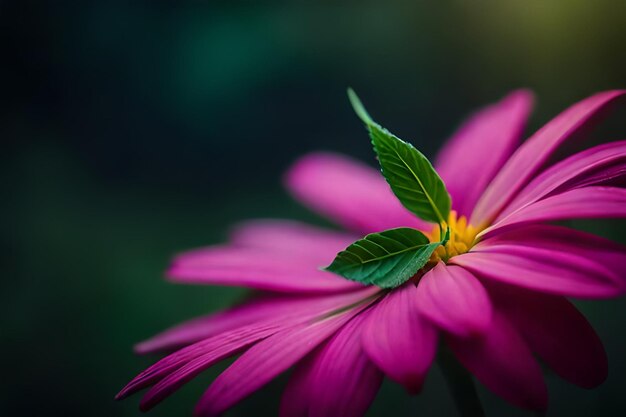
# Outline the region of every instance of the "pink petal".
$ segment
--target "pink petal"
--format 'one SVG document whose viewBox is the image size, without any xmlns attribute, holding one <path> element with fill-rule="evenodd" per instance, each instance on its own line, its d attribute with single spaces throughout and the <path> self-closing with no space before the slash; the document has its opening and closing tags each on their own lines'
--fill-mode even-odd
<svg viewBox="0 0 626 417">
<path fill-rule="evenodd" d="M 239 327 L 268 320 L 273 320 L 277 317 L 285 319 L 295 316 L 302 319 L 306 314 L 311 315 L 321 314 L 347 306 L 370 296 L 378 290 L 374 287 L 366 287 L 361 290 L 352 292 L 312 297 L 308 296 L 295 297 L 291 296 L 266 296 L 220 312 L 188 321 L 178 325 L 137 345 L 136 351 L 142 354 L 182 347 Z"/>
<path fill-rule="evenodd" d="M 408 283 L 403 286 L 393 290 L 380 302 L 374 307 L 365 325 L 363 333 L 363 347 L 373 362 L 391 379 L 403 385 L 411 393 L 416 393 L 420 391 L 427 372 L 435 356 L 437 341 L 437 334 L 433 326 L 421 316 L 415 300 L 417 290 L 413 283 Z"/>
<path fill-rule="evenodd" d="M 478 238 L 485 239 L 503 232 L 529 224 L 560 220 L 591 218 L 621 218 L 626 217 L 626 189 L 613 187 L 594 186 L 594 187 L 579 188 L 564 192 L 528 205 L 511 214 L 480 233 Z"/>
<path fill-rule="evenodd" d="M 599 338 L 585 317 L 568 301 L 563 297 L 541 294 L 512 287 L 499 286 L 495 293 L 498 306 L 523 336 L 531 349 L 535 353 L 560 376 L 573 383 L 586 388 L 592 388 L 602 383 L 607 378 L 608 366 L 606 354 Z"/>
<path fill-rule="evenodd" d="M 297 161 L 288 172 L 286 178 L 286 185 L 296 198 L 319 213 L 332 219 L 348 229 L 364 234 L 399 227 L 412 227 L 424 230 L 431 228 L 405 209 L 394 195 L 382 176 L 377 170 L 346 157 L 330 153 L 312 153 Z"/>
<path fill-rule="evenodd" d="M 517 146 L 532 106 L 532 94 L 525 90 L 519 90 L 510 94 L 499 102 L 483 109 L 474 115 L 462 125 L 442 150 L 437 158 L 435 166 L 437 171 L 442 178 L 452 198 L 453 207 L 459 215 L 469 216 L 479 198 L 491 180 Z"/>
<path fill-rule="evenodd" d="M 626 162 L 620 161 L 610 166 L 604 167 L 584 176 L 578 177 L 564 186 L 570 189 L 601 185 L 602 186 L 620 187 L 625 189 L 626 185 Z"/>
<path fill-rule="evenodd" d="M 280 302 L 254 303 L 248 308 L 234 311 L 230 317 L 227 311 L 225 318 L 233 327 L 184 348 L 162 359 L 138 375 L 118 394 L 117 398 L 123 398 L 143 388 L 159 382 L 158 386 L 149 393 L 143 402 L 143 407 L 148 408 L 156 404 L 203 370 L 223 359 L 239 352 L 254 343 L 278 332 L 351 306 L 375 295 L 380 289 L 370 287 L 358 292 L 307 299 L 290 299 Z M 183 336 L 188 337 L 183 326 Z M 170 342 L 173 336 L 168 336 Z M 257 311 L 258 315 L 253 314 Z"/>
<path fill-rule="evenodd" d="M 332 417 L 336 416 L 349 417 L 358 417 L 364 415 L 374 398 L 382 382 L 383 374 L 370 361 L 361 346 L 362 314 L 343 327 L 323 346 L 298 365 L 290 379 L 282 399 L 280 415 L 286 417 Z"/>
<path fill-rule="evenodd" d="M 610 179 L 620 174 L 624 175 L 626 164 L 626 141 L 618 141 L 594 147 L 576 154 L 552 166 L 529 183 L 498 217 L 496 222 L 523 207 L 556 192 L 560 192 L 583 186 L 595 185 L 593 183 Z"/>
<path fill-rule="evenodd" d="M 283 327 L 280 323 L 267 321 L 262 323 L 237 328 L 194 344 L 164 358 L 142 372 L 138 375 L 117 394 L 116 399 L 122 399 L 165 378 L 188 363 L 200 357 L 204 357 L 207 362 L 207 366 L 239 352 L 254 343 L 279 331 Z M 153 400 L 148 404 L 144 403 L 141 408 L 146 409 L 163 399 L 166 395 L 162 395 L 157 401 Z"/>
<path fill-rule="evenodd" d="M 249 248 L 229 247 L 210 247 L 185 253 L 175 258 L 167 273 L 168 277 L 176 282 L 202 284 L 237 286 L 280 292 L 305 293 L 322 293 L 343 291 L 362 288 L 362 285 L 342 278 L 332 273 L 320 270 L 321 265 L 316 266 L 309 260 L 295 256 L 287 256 L 275 252 Z"/>
<path fill-rule="evenodd" d="M 488 328 L 491 320 L 492 308 L 490 300 L 484 287 L 469 271 L 457 266 L 446 265 L 441 262 L 434 268 L 426 273 L 420 281 L 417 289 L 416 304 L 421 313 L 445 331 L 464 337 L 475 335 L 482 333 Z"/>
<path fill-rule="evenodd" d="M 236 228 L 231 237 L 231 243 L 236 246 L 275 251 L 283 256 L 294 256 L 308 260 L 314 266 L 325 266 L 331 263 L 338 252 L 344 249 L 359 237 L 345 233 L 333 231 L 316 227 L 293 221 L 275 220 L 257 220 L 244 223 Z"/>
<path fill-rule="evenodd" d="M 297 362 L 344 325 L 353 317 L 361 312 L 363 307 L 358 307 L 346 312 L 309 325 L 303 325 L 278 333 L 255 345 L 247 351 L 217 378 L 203 395 L 196 408 L 196 416 L 217 416 L 264 385 Z"/>
<path fill-rule="evenodd" d="M 496 176 L 476 205 L 471 218 L 471 224 L 484 224 L 489 222 L 498 215 L 518 192 L 544 164 L 559 146 L 565 141 L 588 126 L 603 113 L 620 97 L 626 92 L 621 90 L 615 90 L 596 94 L 571 106 L 549 122 L 522 145 L 512 156 Z"/>
<path fill-rule="evenodd" d="M 154 353 L 165 350 L 169 350 L 185 346 L 196 342 L 219 334 L 240 326 L 247 325 L 268 317 L 260 311 L 272 311 L 272 309 L 263 309 L 264 301 L 254 301 L 249 303 L 205 316 L 196 318 L 180 324 L 136 345 L 134 350 L 140 354 Z M 273 302 L 269 301 L 268 306 L 274 306 Z"/>
<path fill-rule="evenodd" d="M 618 296 L 626 291 L 623 269 L 626 264 L 626 250 L 622 246 L 596 236 L 557 226 L 536 225 L 501 234 L 478 244 L 468 253 L 451 258 L 451 262 L 462 266 L 482 277 L 544 292 L 560 295 L 585 298 L 604 298 Z"/>
<path fill-rule="evenodd" d="M 501 314 L 494 311 L 494 315 L 490 329 L 483 337 L 470 339 L 450 336 L 446 338 L 447 343 L 458 359 L 479 381 L 496 394 L 518 407 L 534 410 L 543 411 L 547 408 L 547 390 L 541 370 L 524 341 L 511 325 Z"/>
</svg>

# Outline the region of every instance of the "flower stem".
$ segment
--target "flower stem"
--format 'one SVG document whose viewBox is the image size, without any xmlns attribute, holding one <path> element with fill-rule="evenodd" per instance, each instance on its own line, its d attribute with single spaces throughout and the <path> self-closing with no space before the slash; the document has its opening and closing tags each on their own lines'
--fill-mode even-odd
<svg viewBox="0 0 626 417">
<path fill-rule="evenodd" d="M 456 359 L 447 347 L 443 345 L 439 348 L 438 363 L 455 403 L 461 417 L 485 417 L 484 411 L 476 390 L 472 376 Z"/>
</svg>

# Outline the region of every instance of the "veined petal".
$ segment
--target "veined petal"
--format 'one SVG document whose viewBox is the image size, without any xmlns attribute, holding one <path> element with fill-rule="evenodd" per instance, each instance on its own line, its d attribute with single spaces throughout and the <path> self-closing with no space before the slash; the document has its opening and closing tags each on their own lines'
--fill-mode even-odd
<svg viewBox="0 0 626 417">
<path fill-rule="evenodd" d="M 466 121 L 447 143 L 438 156 L 435 166 L 436 170 L 442 178 L 452 198 L 453 206 L 459 215 L 469 216 L 480 196 L 494 176 L 517 146 L 532 106 L 532 93 L 526 90 L 517 90 L 500 101 L 479 111 Z"/>
<path fill-rule="evenodd" d="M 585 388 L 594 388 L 606 379 L 608 372 L 607 357 L 601 341 L 585 317 L 566 298 L 523 290 L 519 288 L 501 285 L 494 288 L 490 287 L 499 308 L 513 324 L 526 340 L 529 347 L 556 373 L 568 381 Z"/>
<path fill-rule="evenodd" d="M 586 127 L 620 97 L 626 93 L 623 89 L 598 93 L 577 103 L 567 109 L 549 122 L 522 145 L 511 157 L 489 185 L 475 207 L 471 217 L 471 224 L 484 224 L 494 219 L 529 180 L 537 172 L 560 145 L 569 138 Z"/>
<path fill-rule="evenodd" d="M 359 307 L 311 324 L 303 325 L 277 333 L 250 348 L 217 378 L 203 395 L 196 408 L 195 412 L 196 416 L 215 416 L 220 414 L 261 387 L 300 360 L 325 340 L 346 324 L 349 320 L 362 311 L 363 307 Z"/>
<path fill-rule="evenodd" d="M 419 282 L 415 301 L 421 313 L 445 331 L 464 337 L 475 335 L 482 333 L 490 326 L 492 311 L 491 302 L 483 285 L 468 271 L 461 267 L 449 265 L 440 262 L 437 266 L 425 274 Z"/>
<path fill-rule="evenodd" d="M 283 326 L 275 321 L 265 322 L 234 329 L 186 347 L 162 359 L 139 374 L 117 394 L 116 399 L 122 399 L 140 390 L 156 383 L 197 358 L 202 357 L 206 358 L 208 368 L 210 363 L 214 363 L 237 353 L 254 343 L 279 331 Z M 163 399 L 166 395 L 162 395 L 157 401 L 153 400 L 148 404 L 143 403 L 142 408 L 146 409 Z"/>
<path fill-rule="evenodd" d="M 601 181 L 614 178 L 620 174 L 626 176 L 626 141 L 619 141 L 597 146 L 578 153 L 554 165 L 542 173 L 527 185 L 496 219 L 496 223 L 522 207 L 539 200 L 551 194 L 565 191 L 583 186 L 589 186 Z"/>
<path fill-rule="evenodd" d="M 626 188 L 626 162 L 622 162 L 620 161 L 610 166 L 604 167 L 593 172 L 588 175 L 582 176 L 565 185 L 566 187 L 572 189 L 593 186 L 605 186 Z"/>
<path fill-rule="evenodd" d="M 524 341 L 502 314 L 494 310 L 494 315 L 490 328 L 484 336 L 470 339 L 447 336 L 446 342 L 460 362 L 483 384 L 500 397 L 519 407 L 534 410 L 543 411 L 547 408 L 548 394 L 541 370 Z"/>
<path fill-rule="evenodd" d="M 167 272 L 167 276 L 175 282 L 218 285 L 239 286 L 278 292 L 305 293 L 322 293 L 342 291 L 363 288 L 360 284 L 346 280 L 334 274 L 321 270 L 311 262 L 294 256 L 284 256 L 272 251 L 267 251 L 251 248 L 229 247 L 210 247 L 181 254 L 173 260 L 172 264 Z"/>
<path fill-rule="evenodd" d="M 333 260 L 337 253 L 359 238 L 347 233 L 334 231 L 312 226 L 295 221 L 273 220 L 251 220 L 236 227 L 231 236 L 231 243 L 236 246 L 271 251 L 275 251 L 285 257 L 295 256 L 305 259 L 313 266 L 327 265 Z"/>
<path fill-rule="evenodd" d="M 282 399 L 280 415 L 284 417 L 332 417 L 336 416 L 357 417 L 364 415 L 374 398 L 382 382 L 383 375 L 369 359 L 361 347 L 362 316 L 367 314 L 362 314 L 353 319 L 341 329 L 327 342 L 298 365 L 290 379 Z"/>
<path fill-rule="evenodd" d="M 182 347 L 244 325 L 260 321 L 267 317 L 267 312 L 281 311 L 272 309 L 277 305 L 272 299 L 266 301 L 255 301 L 212 314 L 196 318 L 180 324 L 136 345 L 134 350 L 140 354 L 145 354 Z M 271 308 L 263 308 L 266 306 Z"/>
<path fill-rule="evenodd" d="M 590 218 L 621 218 L 626 217 L 626 189 L 614 187 L 607 187 L 596 186 L 592 187 L 578 188 L 558 194 L 528 205 L 516 211 L 478 234 L 479 239 L 486 239 L 512 229 L 518 228 L 529 224 L 560 220 Z"/>
<path fill-rule="evenodd" d="M 364 326 L 363 337 L 363 347 L 372 361 L 391 379 L 403 385 L 411 393 L 416 393 L 420 391 L 427 372 L 435 356 L 437 343 L 437 333 L 435 329 L 420 313 L 415 299 L 417 290 L 411 282 L 393 290 L 373 308 Z"/>
<path fill-rule="evenodd" d="M 344 307 L 369 297 L 379 290 L 374 287 L 363 287 L 361 290 L 333 295 L 315 296 L 298 296 L 300 297 L 276 295 L 262 297 L 220 312 L 190 320 L 165 331 L 136 346 L 136 351 L 142 354 L 182 347 L 239 327 L 270 320 L 275 321 L 277 317 L 283 320 L 305 320 L 312 316 L 324 314 Z"/>
<path fill-rule="evenodd" d="M 356 292 L 323 297 L 304 299 L 293 298 L 278 302 L 263 304 L 259 303 L 231 312 L 232 316 L 226 312 L 221 318 L 234 327 L 213 335 L 186 347 L 162 359 L 139 374 L 116 397 L 120 399 L 148 386 L 159 383 L 143 401 L 143 407 L 148 408 L 156 404 L 204 369 L 223 359 L 239 352 L 254 343 L 278 332 L 306 323 L 368 299 L 375 295 L 380 290 L 372 287 Z M 169 334 L 165 342 L 179 342 Z M 183 325 L 183 337 L 190 337 L 186 333 Z M 158 336 L 152 344 L 159 342 Z M 169 331 L 175 333 L 177 329 Z M 256 310 L 258 315 L 253 314 Z"/>
<path fill-rule="evenodd" d="M 429 230 L 430 226 L 417 218 L 402 206 L 380 173 L 375 169 L 343 156 L 330 153 L 313 153 L 298 160 L 288 172 L 286 178 L 286 185 L 293 195 L 304 204 L 323 215 L 329 217 L 348 229 L 364 234 L 400 227 L 411 227 L 423 230 Z"/>
<path fill-rule="evenodd" d="M 501 234 L 477 244 L 471 252 L 451 258 L 451 262 L 464 267 L 482 277 L 539 291 L 560 295 L 583 298 L 605 298 L 619 296 L 626 291 L 623 269 L 626 264 L 626 250 L 623 246 L 596 236 L 562 227 L 542 225 L 535 225 Z"/>
</svg>

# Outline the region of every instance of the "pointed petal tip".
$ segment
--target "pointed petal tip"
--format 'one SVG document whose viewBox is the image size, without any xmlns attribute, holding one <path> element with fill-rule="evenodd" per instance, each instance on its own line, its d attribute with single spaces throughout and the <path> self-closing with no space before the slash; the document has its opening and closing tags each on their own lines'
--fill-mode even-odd
<svg viewBox="0 0 626 417">
<path fill-rule="evenodd" d="M 142 389 L 147 387 L 147 385 L 143 383 L 144 379 L 138 379 L 138 377 L 135 377 L 128 383 L 115 395 L 114 399 L 118 401 L 123 400 L 127 398 L 136 393 Z"/>
<path fill-rule="evenodd" d="M 418 395 L 422 392 L 424 384 L 424 378 L 412 378 L 399 382 L 404 388 L 407 394 L 414 396 Z"/>
<path fill-rule="evenodd" d="M 145 412 L 149 411 L 152 407 L 144 402 L 144 400 L 141 400 L 139 405 L 139 409 L 141 412 Z"/>
<path fill-rule="evenodd" d="M 542 395 L 535 398 L 529 398 L 527 403 L 521 405 L 522 407 L 532 411 L 535 411 L 543 414 L 547 412 L 549 399 L 547 389 L 544 389 L 545 393 Z"/>
<path fill-rule="evenodd" d="M 598 387 L 604 383 L 608 377 L 608 359 L 605 355 L 605 361 L 600 367 L 596 366 L 593 373 L 589 375 L 586 375 L 574 382 L 578 386 L 585 389 L 594 389 Z"/>
<path fill-rule="evenodd" d="M 208 404 L 201 405 L 201 403 L 198 403 L 194 409 L 192 413 L 193 417 L 215 417 L 219 416 L 223 413 L 222 412 L 218 412 L 210 407 L 210 404 L 206 405 Z"/>
<path fill-rule="evenodd" d="M 132 380 L 125 386 L 114 396 L 114 400 L 119 401 L 124 399 L 136 392 L 135 385 Z"/>
<path fill-rule="evenodd" d="M 510 92 L 504 99 L 505 100 L 515 101 L 518 102 L 522 102 L 530 107 L 534 104 L 535 98 L 535 94 L 531 89 L 527 88 L 520 88 Z"/>
<path fill-rule="evenodd" d="M 153 352 L 152 346 L 151 339 L 147 339 L 149 340 L 142 341 L 135 344 L 132 349 L 135 354 L 140 355 L 145 355 Z"/>
</svg>

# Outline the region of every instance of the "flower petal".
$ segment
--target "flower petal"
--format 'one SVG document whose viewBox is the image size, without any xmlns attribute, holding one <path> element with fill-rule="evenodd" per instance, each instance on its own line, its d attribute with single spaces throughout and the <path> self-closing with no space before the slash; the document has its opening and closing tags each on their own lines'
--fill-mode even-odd
<svg viewBox="0 0 626 417">
<path fill-rule="evenodd" d="M 330 264 L 338 252 L 344 249 L 358 238 L 357 236 L 316 227 L 294 221 L 274 220 L 257 220 L 243 223 L 238 226 L 231 235 L 231 243 L 236 246 L 275 251 L 283 255 L 294 256 L 305 259 L 312 265 L 317 266 Z"/>
<path fill-rule="evenodd" d="M 510 230 L 529 224 L 560 220 L 591 218 L 621 218 L 626 217 L 626 189 L 614 187 L 593 186 L 593 187 L 578 188 L 558 194 L 528 205 L 516 211 L 478 234 L 478 238 L 485 239 Z"/>
<path fill-rule="evenodd" d="M 551 194 L 565 191 L 583 186 L 590 186 L 609 177 L 614 177 L 619 174 L 625 175 L 626 163 L 626 141 L 619 141 L 597 146 L 578 153 L 554 165 L 538 176 L 523 189 L 520 193 L 497 218 L 496 222 L 514 212 L 522 207 L 539 200 Z M 616 171 L 612 175 L 608 173 Z"/>
<path fill-rule="evenodd" d="M 620 161 L 610 166 L 604 167 L 593 172 L 588 175 L 582 176 L 567 184 L 566 187 L 572 189 L 593 186 L 605 186 L 626 188 L 626 162 L 622 162 Z"/>
<path fill-rule="evenodd" d="M 374 287 L 368 287 L 361 291 L 315 298 L 291 298 L 280 302 L 274 297 L 263 304 L 258 302 L 240 310 L 234 309 L 230 317 L 227 311 L 224 320 L 233 327 L 184 348 L 162 359 L 135 377 L 116 397 L 120 399 L 148 386 L 158 383 L 143 400 L 142 407 L 148 408 L 156 404 L 203 370 L 223 359 L 239 352 L 254 343 L 278 332 L 313 320 L 371 298 L 380 290 Z M 186 330 L 183 325 L 183 336 L 187 337 Z M 167 341 L 171 342 L 172 336 L 168 336 Z"/>
<path fill-rule="evenodd" d="M 260 321 L 268 316 L 263 312 L 273 312 L 273 308 L 263 308 L 267 304 L 263 301 L 255 301 L 223 311 L 205 316 L 195 318 L 186 322 L 180 324 L 136 345 L 134 350 L 140 354 L 152 353 L 182 347 L 219 334 L 238 327 Z M 274 302 L 268 300 L 267 307 L 275 307 Z"/>
<path fill-rule="evenodd" d="M 190 362 L 200 357 L 204 357 L 207 366 L 239 352 L 254 343 L 279 331 L 283 326 L 275 322 L 265 322 L 233 329 L 184 348 L 164 358 L 142 372 L 138 375 L 117 394 L 116 399 L 122 399 L 165 378 Z M 162 395 L 156 400 L 151 400 L 149 404 L 144 403 L 141 408 L 146 409 L 163 399 L 167 395 Z"/>
<path fill-rule="evenodd" d="M 495 291 L 495 296 L 498 306 L 526 340 L 530 349 L 561 377 L 584 388 L 595 388 L 606 379 L 608 372 L 607 357 L 601 341 L 585 317 L 565 298 L 528 291 L 513 287 L 501 285 Z M 489 292 L 494 292 L 491 286 Z"/>
<path fill-rule="evenodd" d="M 412 227 L 424 230 L 431 228 L 427 224 L 418 219 L 401 205 L 382 176 L 377 170 L 346 157 L 330 153 L 315 153 L 305 156 L 296 162 L 288 172 L 286 178 L 286 185 L 296 198 L 306 205 L 323 215 L 337 221 L 340 225 L 363 234 L 399 227 Z"/>
<path fill-rule="evenodd" d="M 485 108 L 475 114 L 465 122 L 444 147 L 438 156 L 435 166 L 437 171 L 442 178 L 452 198 L 453 206 L 459 215 L 469 216 L 480 196 L 494 176 L 517 146 L 532 106 L 532 93 L 526 90 L 519 90 L 510 94 L 499 102 Z"/>
<path fill-rule="evenodd" d="M 446 336 L 446 342 L 460 362 L 483 384 L 496 394 L 518 407 L 534 410 L 543 411 L 547 408 L 547 390 L 540 367 L 522 338 L 508 321 L 499 312 L 494 311 L 491 327 L 483 337 L 469 339 Z"/>
<path fill-rule="evenodd" d="M 549 122 L 529 139 L 514 153 L 487 188 L 475 207 L 471 217 L 471 224 L 486 224 L 498 215 L 518 192 L 541 167 L 562 143 L 585 128 L 619 98 L 625 94 L 626 90 L 613 90 L 599 93 L 577 103 L 567 109 Z"/>
<path fill-rule="evenodd" d="M 297 366 L 287 385 L 281 404 L 280 415 L 286 417 L 331 417 L 335 416 L 356 417 L 364 415 L 374 398 L 383 380 L 383 375 L 369 359 L 361 347 L 362 317 L 364 313 L 353 319 L 340 330 L 324 345 Z"/>
<path fill-rule="evenodd" d="M 362 288 L 362 285 L 342 278 L 332 273 L 320 270 L 321 264 L 317 267 L 301 258 L 293 256 L 282 256 L 274 252 L 250 248 L 228 247 L 221 247 L 217 246 L 192 251 L 180 255 L 174 259 L 167 273 L 168 277 L 176 282 L 202 284 L 237 286 L 241 286 L 278 292 L 307 293 L 321 293 L 334 292 Z"/>
<path fill-rule="evenodd" d="M 416 303 L 420 312 L 443 330 L 462 337 L 476 335 L 484 332 L 490 324 L 492 311 L 491 303 L 484 287 L 470 272 L 458 266 L 446 265 L 441 262 L 422 277 L 417 288 Z"/>
<path fill-rule="evenodd" d="M 256 323 L 261 323 L 265 320 L 288 319 L 294 318 L 305 321 L 307 317 L 324 314 L 350 305 L 368 297 L 378 291 L 375 287 L 363 287 L 361 290 L 333 295 L 295 297 L 275 295 L 262 297 L 217 313 L 187 321 L 163 332 L 137 345 L 135 350 L 141 354 L 150 353 L 182 347 L 236 328 Z"/>
<path fill-rule="evenodd" d="M 363 337 L 363 347 L 372 361 L 391 379 L 403 385 L 411 393 L 416 393 L 420 391 L 427 372 L 435 356 L 437 341 L 437 333 L 434 327 L 421 316 L 415 300 L 416 290 L 414 284 L 408 283 L 403 286 L 393 290 L 373 308 L 364 326 Z"/>
<path fill-rule="evenodd" d="M 622 295 L 626 290 L 623 274 L 623 269 L 626 264 L 626 250 L 620 245 L 596 236 L 562 227 L 542 225 L 535 225 L 501 234 L 478 244 L 468 253 L 451 258 L 451 262 L 464 267 L 481 277 L 553 294 L 585 298 L 604 298 Z"/>
<path fill-rule="evenodd" d="M 250 348 L 217 378 L 203 395 L 196 407 L 195 414 L 199 416 L 217 416 L 264 385 L 297 362 L 348 322 L 352 318 L 361 312 L 362 306 L 309 325 L 303 325 L 277 333 Z"/>
</svg>

